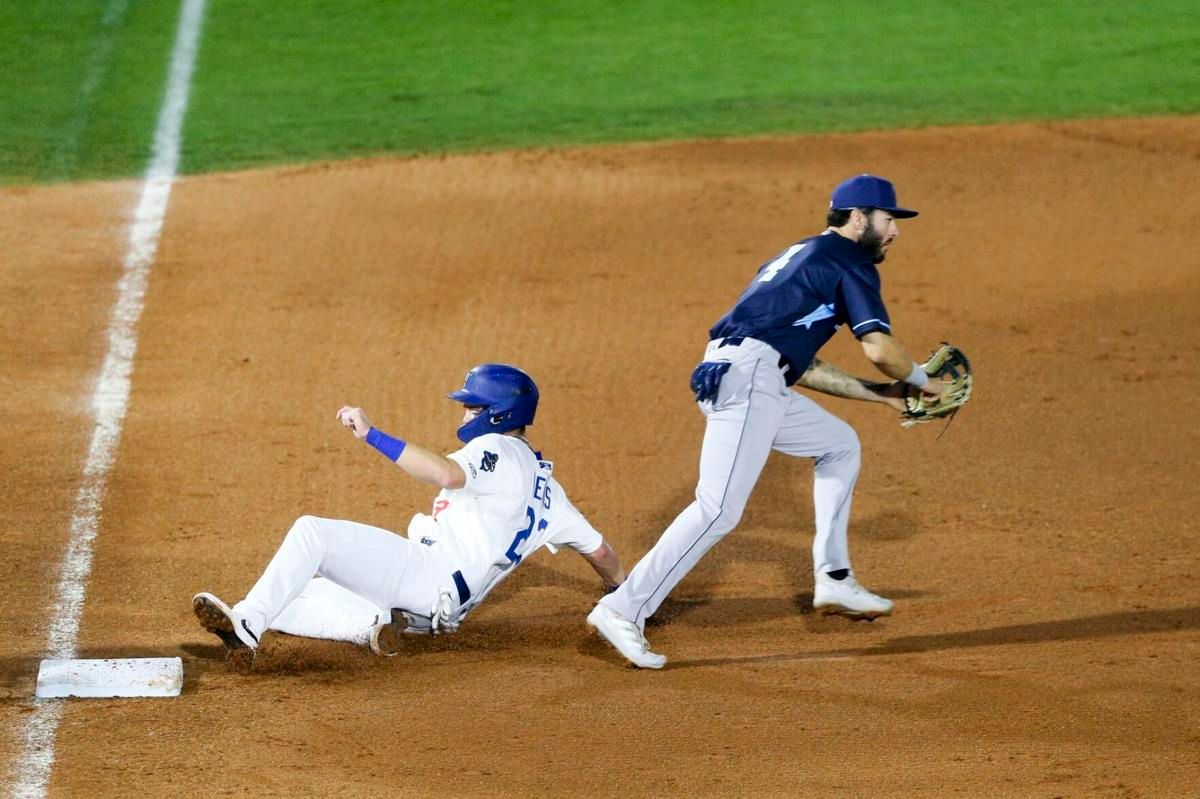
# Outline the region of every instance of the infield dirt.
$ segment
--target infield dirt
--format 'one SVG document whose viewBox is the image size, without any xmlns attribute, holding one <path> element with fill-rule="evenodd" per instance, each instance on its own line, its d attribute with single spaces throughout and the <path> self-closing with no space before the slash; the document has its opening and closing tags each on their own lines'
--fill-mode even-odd
<svg viewBox="0 0 1200 799">
<path fill-rule="evenodd" d="M 1183 797 L 1200 786 L 1200 501 L 1199 480 L 1200 330 L 1200 117 L 761 139 L 344 163 L 183 179 L 176 185 L 145 303 L 128 414 L 106 496 L 80 635 L 80 657 L 182 656 L 187 684 L 179 699 L 68 701 L 59 730 L 49 796 L 544 796 Z M 333 419 L 341 404 L 361 404 L 385 431 L 449 452 L 460 413 L 444 396 L 475 362 L 519 363 L 538 379 L 543 403 L 531 434 L 578 505 L 632 566 L 692 495 L 702 426 L 686 384 L 712 325 L 762 262 L 822 226 L 830 186 L 862 170 L 893 178 L 904 204 L 918 209 L 881 270 L 896 336 L 920 357 L 945 338 L 964 348 L 976 366 L 976 396 L 939 441 L 937 425 L 904 431 L 884 407 L 816 398 L 858 429 L 865 455 L 850 529 L 855 568 L 865 585 L 898 602 L 893 618 L 860 625 L 811 613 L 811 465 L 773 456 L 738 529 L 699 564 L 647 630 L 670 663 L 662 673 L 630 670 L 583 625 L 600 587 L 582 559 L 543 553 L 518 569 L 453 637 L 413 641 L 409 654 L 383 660 L 345 644 L 268 636 L 253 674 L 233 675 L 191 615 L 190 596 L 207 589 L 233 601 L 248 589 L 296 516 L 309 512 L 401 530 L 434 496 L 349 436 Z M 4 490 L 0 766 L 17 774 L 60 561 L 93 420 L 88 407 L 138 185 L 125 183 L 0 191 Z M 860 375 L 872 370 L 844 331 L 822 355 Z"/>
</svg>

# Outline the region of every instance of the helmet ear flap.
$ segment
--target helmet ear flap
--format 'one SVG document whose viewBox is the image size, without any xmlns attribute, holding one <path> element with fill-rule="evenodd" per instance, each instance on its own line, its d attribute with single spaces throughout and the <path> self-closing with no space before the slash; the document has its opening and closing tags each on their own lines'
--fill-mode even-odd
<svg viewBox="0 0 1200 799">
<path fill-rule="evenodd" d="M 485 409 L 472 419 L 463 424 L 457 429 L 456 434 L 459 440 L 465 444 L 480 436 L 494 431 L 489 429 L 488 425 L 491 417 Z"/>
</svg>

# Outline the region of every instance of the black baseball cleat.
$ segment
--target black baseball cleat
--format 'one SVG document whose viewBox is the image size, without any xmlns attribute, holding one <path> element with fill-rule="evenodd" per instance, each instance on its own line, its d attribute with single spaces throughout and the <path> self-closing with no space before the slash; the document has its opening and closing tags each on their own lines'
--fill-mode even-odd
<svg viewBox="0 0 1200 799">
<path fill-rule="evenodd" d="M 192 602 L 194 613 L 204 629 L 220 638 L 226 650 L 226 660 L 235 668 L 241 670 L 247 669 L 252 665 L 258 646 L 258 639 L 249 628 L 244 619 L 237 619 L 230 608 L 213 594 L 203 592 L 194 596 Z"/>
</svg>

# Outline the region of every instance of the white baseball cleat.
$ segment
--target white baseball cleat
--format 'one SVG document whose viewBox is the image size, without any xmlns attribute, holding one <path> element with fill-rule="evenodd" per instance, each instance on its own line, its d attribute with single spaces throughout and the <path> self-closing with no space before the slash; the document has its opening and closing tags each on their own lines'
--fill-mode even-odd
<svg viewBox="0 0 1200 799">
<path fill-rule="evenodd" d="M 649 644 L 641 630 L 636 624 L 602 604 L 597 604 L 587 618 L 587 623 L 634 665 L 640 668 L 660 669 L 668 662 L 666 657 L 650 651 Z"/>
<path fill-rule="evenodd" d="M 874 594 L 862 587 L 851 574 L 842 580 L 835 580 L 825 574 L 818 574 L 815 580 L 813 608 L 827 614 L 838 614 L 849 618 L 870 620 L 891 614 L 893 607 L 892 601 Z"/>
<path fill-rule="evenodd" d="M 230 664 L 238 668 L 247 668 L 252 664 L 258 645 L 258 639 L 243 619 L 236 618 L 232 610 L 216 596 L 209 593 L 203 592 L 192 597 L 193 611 L 204 629 L 218 636 L 226 648 L 226 657 Z"/>
</svg>

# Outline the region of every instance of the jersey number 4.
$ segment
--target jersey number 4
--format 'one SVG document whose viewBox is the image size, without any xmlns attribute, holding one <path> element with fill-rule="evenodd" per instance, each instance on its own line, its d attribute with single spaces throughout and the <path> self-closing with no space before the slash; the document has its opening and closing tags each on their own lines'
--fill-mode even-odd
<svg viewBox="0 0 1200 799">
<path fill-rule="evenodd" d="M 763 268 L 762 272 L 757 282 L 767 283 L 774 279 L 778 273 L 784 269 L 795 255 L 805 248 L 807 244 L 800 244 L 794 245 L 773 261 Z"/>
<path fill-rule="evenodd" d="M 534 511 L 532 507 L 527 507 L 527 515 L 528 525 L 523 529 L 517 532 L 515 538 L 505 554 L 509 560 L 515 565 L 520 563 L 523 556 L 517 553 L 517 548 L 526 540 L 530 537 L 535 527 L 535 522 L 539 532 L 545 529 L 549 525 L 545 519 L 537 520 Z"/>
</svg>

